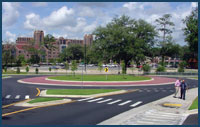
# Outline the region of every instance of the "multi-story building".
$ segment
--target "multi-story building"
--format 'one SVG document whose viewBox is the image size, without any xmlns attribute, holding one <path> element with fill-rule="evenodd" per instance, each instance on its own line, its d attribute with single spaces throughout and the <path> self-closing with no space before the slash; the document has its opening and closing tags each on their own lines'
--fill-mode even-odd
<svg viewBox="0 0 200 127">
<path fill-rule="evenodd" d="M 16 55 L 17 57 L 22 54 L 24 55 L 25 59 L 29 59 L 31 56 L 31 54 L 27 52 L 26 47 L 31 45 L 35 48 L 40 50 L 44 52 L 44 54 L 40 56 L 42 60 L 42 61 L 46 61 L 46 62 L 50 59 L 54 59 L 58 57 L 61 52 L 71 44 L 78 44 L 82 45 L 86 44 L 87 45 L 91 45 L 93 40 L 93 36 L 91 35 L 86 35 L 84 36 L 84 40 L 68 39 L 62 38 L 64 37 L 56 38 L 55 37 L 55 42 L 52 42 L 54 48 L 50 49 L 42 44 L 43 41 L 44 43 L 44 32 L 40 30 L 35 30 L 34 33 L 33 37 L 18 37 L 16 41 Z"/>
<path fill-rule="evenodd" d="M 93 35 L 92 34 L 88 34 L 87 36 L 87 33 L 84 37 L 84 44 L 88 45 L 92 45 L 93 39 Z"/>
</svg>

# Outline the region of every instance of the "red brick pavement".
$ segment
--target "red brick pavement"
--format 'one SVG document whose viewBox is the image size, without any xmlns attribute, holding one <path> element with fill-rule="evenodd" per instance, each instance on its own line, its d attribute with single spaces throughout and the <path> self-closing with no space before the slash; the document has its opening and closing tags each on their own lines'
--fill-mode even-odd
<svg viewBox="0 0 200 127">
<path fill-rule="evenodd" d="M 30 84 L 52 85 L 56 85 L 71 86 L 87 85 L 90 86 L 129 86 L 152 85 L 156 85 L 169 84 L 175 82 L 176 79 L 174 78 L 170 78 L 154 76 L 149 76 L 153 78 L 153 80 L 147 81 L 141 81 L 133 82 L 135 81 L 131 82 L 133 81 L 125 82 L 97 82 L 93 81 L 95 82 L 89 81 L 91 82 L 84 81 L 83 83 L 80 81 L 75 82 L 71 81 L 57 81 L 47 80 L 45 79 L 49 76 L 41 76 L 43 77 L 38 77 L 22 79 L 18 82 Z"/>
</svg>

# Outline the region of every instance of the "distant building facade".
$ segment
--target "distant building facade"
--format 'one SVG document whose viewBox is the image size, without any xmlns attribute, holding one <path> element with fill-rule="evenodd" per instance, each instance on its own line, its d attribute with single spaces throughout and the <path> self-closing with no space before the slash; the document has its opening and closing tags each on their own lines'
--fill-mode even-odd
<svg viewBox="0 0 200 127">
<path fill-rule="evenodd" d="M 59 54 L 66 48 L 71 44 L 77 44 L 84 45 L 84 44 L 88 45 L 92 45 L 93 37 L 92 35 L 87 35 L 87 33 L 84 37 L 84 40 L 70 39 L 66 39 L 62 37 L 56 38 L 55 37 L 55 42 L 52 42 L 52 43 L 55 48 L 51 50 L 50 50 L 41 43 L 44 42 L 44 32 L 41 30 L 37 30 L 35 31 L 34 32 L 33 37 L 18 37 L 16 41 L 16 57 L 18 57 L 20 55 L 24 55 L 25 59 L 30 59 L 31 55 L 31 54 L 26 51 L 25 47 L 32 45 L 33 45 L 33 47 L 40 50 L 44 52 L 45 55 L 40 56 L 43 62 L 44 61 L 48 61 L 49 59 L 53 59 L 58 58 Z"/>
</svg>

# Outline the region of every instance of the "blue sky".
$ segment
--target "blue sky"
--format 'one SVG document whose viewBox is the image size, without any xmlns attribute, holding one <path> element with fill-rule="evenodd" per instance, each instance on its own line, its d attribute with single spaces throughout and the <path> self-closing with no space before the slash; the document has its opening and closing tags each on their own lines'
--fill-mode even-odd
<svg viewBox="0 0 200 127">
<path fill-rule="evenodd" d="M 84 34 L 88 34 L 93 32 L 99 25 L 104 26 L 111 21 L 113 17 L 117 15 L 119 16 L 123 14 L 127 15 L 135 19 L 143 19 L 152 24 L 155 25 L 155 19 L 159 18 L 164 14 L 168 13 L 172 15 L 172 20 L 175 24 L 175 28 L 172 35 L 175 42 L 181 45 L 185 45 L 183 32 L 182 29 L 186 26 L 182 23 L 182 19 L 183 19 L 190 14 L 193 8 L 197 6 L 197 3 L 187 2 L 177 2 L 179 3 L 171 2 L 133 2 L 89 2 L 91 3 L 83 2 L 36 2 L 38 3 L 30 2 L 3 2 L 2 7 L 2 40 L 4 41 L 15 42 L 16 38 L 20 36 L 24 36 L 33 37 L 33 30 L 44 30 L 45 34 L 51 34 L 56 37 L 61 37 L 73 39 L 83 39 Z"/>
</svg>

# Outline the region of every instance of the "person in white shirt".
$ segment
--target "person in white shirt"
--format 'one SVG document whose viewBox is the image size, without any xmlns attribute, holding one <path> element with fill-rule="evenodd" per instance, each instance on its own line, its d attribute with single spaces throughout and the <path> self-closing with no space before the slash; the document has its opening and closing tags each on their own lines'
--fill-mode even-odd
<svg viewBox="0 0 200 127">
<path fill-rule="evenodd" d="M 177 98 L 176 97 L 179 92 L 180 87 L 181 83 L 181 79 L 177 79 L 174 85 L 175 85 L 175 96 L 173 97 Z"/>
</svg>

